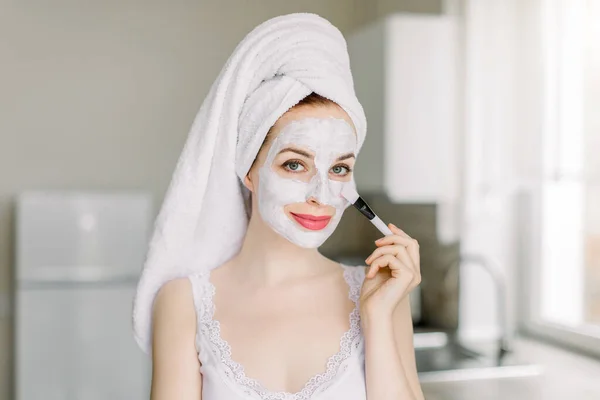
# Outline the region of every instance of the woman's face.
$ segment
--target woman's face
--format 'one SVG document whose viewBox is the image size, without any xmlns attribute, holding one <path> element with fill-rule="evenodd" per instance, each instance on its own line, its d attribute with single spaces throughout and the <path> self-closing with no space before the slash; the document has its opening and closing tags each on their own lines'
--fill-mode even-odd
<svg viewBox="0 0 600 400">
<path fill-rule="evenodd" d="M 310 248 L 318 247 L 332 234 L 339 222 L 343 212 L 349 204 L 341 195 L 343 185 L 354 185 L 352 170 L 354 166 L 356 147 L 356 135 L 351 119 L 341 108 L 335 105 L 325 106 L 308 105 L 291 109 L 279 119 L 273 128 L 269 140 L 259 153 L 255 165 L 250 172 L 251 187 L 258 210 L 263 220 L 278 233 L 299 246 Z"/>
</svg>

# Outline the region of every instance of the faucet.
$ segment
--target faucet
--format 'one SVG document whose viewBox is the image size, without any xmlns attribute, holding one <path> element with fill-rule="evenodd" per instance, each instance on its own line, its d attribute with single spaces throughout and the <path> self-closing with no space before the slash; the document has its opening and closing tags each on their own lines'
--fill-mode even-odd
<svg viewBox="0 0 600 400">
<path fill-rule="evenodd" d="M 487 258 L 479 254 L 464 254 L 453 260 L 443 274 L 443 283 L 446 288 L 448 281 L 448 276 L 451 270 L 459 265 L 463 262 L 475 263 L 482 267 L 491 277 L 495 285 L 497 301 L 497 311 L 501 333 L 498 343 L 497 354 L 497 362 L 500 363 L 505 355 L 511 351 L 509 336 L 509 323 L 506 303 L 507 297 L 506 280 L 499 267 L 499 263 L 495 260 Z"/>
</svg>

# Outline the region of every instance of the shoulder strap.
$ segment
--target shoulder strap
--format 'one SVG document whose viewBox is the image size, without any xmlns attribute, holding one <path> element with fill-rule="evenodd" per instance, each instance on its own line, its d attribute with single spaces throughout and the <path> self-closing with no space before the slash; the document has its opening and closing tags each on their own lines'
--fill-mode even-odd
<svg viewBox="0 0 600 400">
<path fill-rule="evenodd" d="M 353 302 L 358 303 L 363 282 L 365 278 L 365 266 L 349 266 L 343 265 L 344 271 L 344 277 L 349 287 L 349 297 Z"/>
<path fill-rule="evenodd" d="M 193 298 L 198 320 L 198 323 L 209 321 L 212 317 L 213 309 L 213 304 L 212 299 L 214 295 L 214 288 L 208 283 L 208 272 L 200 272 L 191 275 L 188 277 L 191 283 Z"/>
</svg>

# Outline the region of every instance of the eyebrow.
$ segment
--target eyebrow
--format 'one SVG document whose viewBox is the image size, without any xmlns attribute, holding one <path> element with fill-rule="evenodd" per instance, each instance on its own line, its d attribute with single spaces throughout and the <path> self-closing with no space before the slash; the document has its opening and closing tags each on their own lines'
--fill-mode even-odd
<svg viewBox="0 0 600 400">
<path fill-rule="evenodd" d="M 314 159 L 314 156 L 307 152 L 302 150 L 290 147 L 288 147 L 283 149 L 277 154 L 281 154 L 287 152 L 292 152 L 301 155 L 310 159 Z M 351 158 L 355 158 L 355 154 L 353 153 L 349 153 L 342 155 L 335 160 L 337 161 L 341 161 L 346 160 Z"/>
<path fill-rule="evenodd" d="M 355 158 L 355 154 L 353 153 L 348 153 L 343 155 L 339 157 L 338 157 L 336 161 L 341 161 L 352 158 Z"/>
<path fill-rule="evenodd" d="M 302 150 L 290 147 L 288 147 L 283 149 L 278 153 L 280 154 L 286 152 L 292 152 L 303 156 L 311 159 L 315 157 L 313 156 L 307 152 Z"/>
</svg>

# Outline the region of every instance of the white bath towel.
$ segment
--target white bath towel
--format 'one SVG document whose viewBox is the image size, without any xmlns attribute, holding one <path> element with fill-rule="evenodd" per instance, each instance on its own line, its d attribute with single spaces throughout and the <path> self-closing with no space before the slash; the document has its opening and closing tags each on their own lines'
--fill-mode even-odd
<svg viewBox="0 0 600 400">
<path fill-rule="evenodd" d="M 135 340 L 146 353 L 151 351 L 151 317 L 154 298 L 161 286 L 169 280 L 223 264 L 239 251 L 247 228 L 248 217 L 244 199 L 246 189 L 241 184 L 259 150 L 268 130 L 281 115 L 311 92 L 315 92 L 338 103 L 351 117 L 357 132 L 358 149 L 362 145 L 366 131 L 366 119 L 362 108 L 355 95 L 345 40 L 340 31 L 324 18 L 314 14 L 296 13 L 273 18 L 259 25 L 240 42 L 214 82 L 193 123 L 155 223 L 154 230 L 134 301 L 133 319 Z"/>
</svg>

